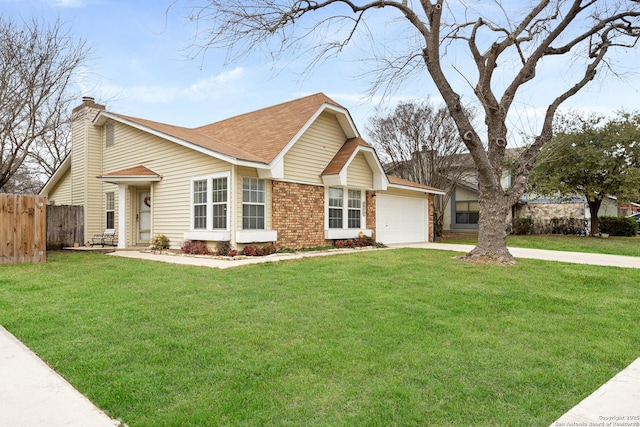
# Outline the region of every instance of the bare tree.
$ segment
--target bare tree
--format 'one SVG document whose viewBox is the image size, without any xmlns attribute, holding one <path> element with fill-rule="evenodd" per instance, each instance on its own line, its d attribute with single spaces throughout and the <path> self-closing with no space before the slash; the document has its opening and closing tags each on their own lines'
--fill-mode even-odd
<svg viewBox="0 0 640 427">
<path fill-rule="evenodd" d="M 387 114 L 379 114 L 371 118 L 366 130 L 370 141 L 384 161 L 387 172 L 405 179 L 444 190 L 445 196 L 436 196 L 434 200 L 434 219 L 441 231 L 446 206 L 456 185 L 461 179 L 464 169 L 458 167 L 459 156 L 465 149 L 454 122 L 446 108 L 435 109 L 428 101 L 400 102 L 393 111 Z"/>
<path fill-rule="evenodd" d="M 14 180 L 20 176 L 33 182 L 40 173 L 49 178 L 68 153 L 68 114 L 71 103 L 78 97 L 71 92 L 72 76 L 88 57 L 89 51 L 84 41 L 75 41 L 58 20 L 48 25 L 36 19 L 20 23 L 0 16 L 0 191 L 24 187 Z"/>
<path fill-rule="evenodd" d="M 529 173 L 541 148 L 551 139 L 553 118 L 559 106 L 586 86 L 603 66 L 614 67 L 606 60 L 615 48 L 634 48 L 640 36 L 640 0 L 532 0 L 525 3 L 496 0 L 491 2 L 428 0 L 375 0 L 360 2 L 353 0 L 208 0 L 203 3 L 191 3 L 189 17 L 197 24 L 198 42 L 202 48 L 224 47 L 230 52 L 229 60 L 237 60 L 239 55 L 264 48 L 273 55 L 288 54 L 295 48 L 306 49 L 312 56 L 311 63 L 337 55 L 351 42 L 370 38 L 372 49 L 382 53 L 377 59 L 381 65 L 374 85 L 387 81 L 396 86 L 412 73 L 426 71 L 439 91 L 477 168 L 480 211 L 478 243 L 465 259 L 511 263 L 515 260 L 506 248 L 506 223 L 511 207 L 527 189 Z M 575 76 L 565 72 L 563 80 L 574 80 L 550 95 L 541 127 L 517 161 L 511 188 L 503 189 L 501 185 L 505 152 L 510 137 L 507 118 L 523 86 L 536 79 L 536 73 L 554 58 L 560 57 L 580 69 Z M 464 94 L 474 97 L 484 117 L 484 125 L 473 124 L 462 108 Z M 376 40 L 382 41 L 393 27 L 401 38 L 392 46 L 377 49 Z M 367 25 L 375 13 L 377 18 L 375 24 Z"/>
</svg>

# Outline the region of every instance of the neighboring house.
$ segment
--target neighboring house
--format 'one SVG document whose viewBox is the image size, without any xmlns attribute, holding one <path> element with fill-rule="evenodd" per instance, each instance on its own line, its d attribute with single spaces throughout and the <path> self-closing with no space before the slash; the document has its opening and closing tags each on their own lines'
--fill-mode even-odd
<svg viewBox="0 0 640 427">
<path fill-rule="evenodd" d="M 72 112 L 72 152 L 39 194 L 48 196 L 49 203 L 83 205 L 85 210 L 85 234 L 87 238 L 108 228 L 118 229 L 118 248 L 148 245 L 153 236 L 162 234 L 170 238 L 171 248 L 179 248 L 185 240 L 201 240 L 213 247 L 217 241 L 228 241 L 239 250 L 246 244 L 274 243 L 280 247 L 310 247 L 331 244 L 336 239 L 354 238 L 364 234 L 384 243 L 419 242 L 433 239 L 432 209 L 433 197 L 439 190 L 386 175 L 374 150 L 360 136 L 347 109 L 320 93 L 196 128 L 186 128 L 113 113 L 87 96 Z"/>
<path fill-rule="evenodd" d="M 446 232 L 474 232 L 478 230 L 479 210 L 478 193 L 479 195 L 478 184 L 477 169 L 469 152 L 455 156 L 459 159 L 451 165 L 457 170 L 450 172 L 456 178 L 451 190 L 451 197 L 445 208 L 443 218 L 443 230 Z M 506 189 L 511 185 L 511 171 L 509 167 L 505 167 L 503 173 L 501 181 L 502 187 Z M 518 149 L 508 149 L 505 155 L 505 161 L 509 162 L 518 154 Z M 511 217 L 506 220 L 510 221 Z"/>
<path fill-rule="evenodd" d="M 455 166 L 463 170 L 461 177 L 453 187 L 451 199 L 445 210 L 443 225 L 444 231 L 454 232 L 477 231 L 478 227 L 479 209 L 477 179 L 477 170 L 469 153 L 459 155 Z M 530 194 L 525 194 L 512 209 L 511 214 L 507 219 L 507 228 L 513 218 L 532 218 L 536 232 L 550 232 L 552 219 L 557 218 L 573 218 L 583 220 L 590 220 L 589 208 L 585 197 L 578 197 L 571 199 L 567 199 L 540 197 Z M 514 161 L 520 152 L 519 148 L 510 148 L 505 155 L 505 165 L 501 181 L 503 188 L 508 189 L 512 182 L 511 168 L 507 166 Z M 615 197 L 609 196 L 604 199 L 597 216 L 624 216 L 624 213 L 617 208 Z"/>
</svg>

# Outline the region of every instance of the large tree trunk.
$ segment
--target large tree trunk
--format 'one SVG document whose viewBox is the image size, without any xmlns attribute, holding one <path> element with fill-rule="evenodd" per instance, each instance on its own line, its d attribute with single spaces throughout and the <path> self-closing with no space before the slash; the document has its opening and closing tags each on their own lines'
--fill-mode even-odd
<svg viewBox="0 0 640 427">
<path fill-rule="evenodd" d="M 603 199 L 598 199 L 594 200 L 588 199 L 588 203 L 591 219 L 591 227 L 590 234 L 592 238 L 600 234 L 599 228 L 599 224 L 598 213 Z"/>
<path fill-rule="evenodd" d="M 508 250 L 506 245 L 507 227 L 507 220 L 511 207 L 501 188 L 498 189 L 486 190 L 480 193 L 479 204 L 480 204 L 478 241 L 475 248 L 460 259 L 481 263 L 504 264 L 510 265 L 515 263 L 515 259 Z"/>
</svg>

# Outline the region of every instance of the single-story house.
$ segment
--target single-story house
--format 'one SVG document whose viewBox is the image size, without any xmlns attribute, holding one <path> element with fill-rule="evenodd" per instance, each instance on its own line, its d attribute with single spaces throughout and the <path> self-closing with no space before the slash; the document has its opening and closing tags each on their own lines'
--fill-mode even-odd
<svg viewBox="0 0 640 427">
<path fill-rule="evenodd" d="M 146 246 L 155 235 L 169 237 L 171 247 L 177 249 L 187 240 L 204 241 L 213 248 L 216 242 L 227 241 L 238 250 L 247 244 L 275 243 L 279 247 L 311 247 L 331 244 L 336 240 L 367 235 L 382 243 L 419 242 L 433 240 L 433 195 L 443 193 L 434 188 L 386 175 L 375 151 L 361 136 L 346 109 L 322 93 L 305 97 L 196 128 L 187 128 L 114 113 L 87 96 L 72 112 L 72 148 L 70 154 L 41 191 L 51 204 L 83 205 L 85 214 L 85 235 L 87 239 L 107 229 L 117 229 L 119 248 Z"/>
</svg>

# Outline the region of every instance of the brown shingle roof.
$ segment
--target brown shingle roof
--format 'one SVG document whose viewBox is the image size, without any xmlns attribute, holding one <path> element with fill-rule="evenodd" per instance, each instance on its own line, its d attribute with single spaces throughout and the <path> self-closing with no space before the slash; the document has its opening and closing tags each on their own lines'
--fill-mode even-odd
<svg viewBox="0 0 640 427">
<path fill-rule="evenodd" d="M 432 191 L 442 192 L 442 190 L 432 187 L 417 183 L 390 175 L 386 175 L 390 184 L 399 185 L 416 188 L 419 188 Z"/>
<path fill-rule="evenodd" d="M 342 107 L 323 93 L 317 93 L 309 96 L 237 116 L 215 123 L 194 129 L 202 134 L 217 140 L 221 140 L 238 148 L 251 153 L 262 159 L 266 163 L 270 163 L 285 147 L 324 103 Z"/>
<path fill-rule="evenodd" d="M 346 163 L 358 146 L 370 147 L 370 145 L 360 137 L 356 137 L 347 140 L 324 170 L 321 175 L 334 175 L 339 173 L 345 167 Z"/>
<path fill-rule="evenodd" d="M 126 176 L 127 177 L 159 177 L 159 175 L 151 170 L 141 165 L 133 167 L 124 169 L 104 174 L 100 177 L 122 177 Z"/>
<path fill-rule="evenodd" d="M 196 128 L 186 128 L 123 115 L 117 116 L 164 134 L 189 142 L 215 152 L 241 160 L 253 161 L 268 164 L 277 156 L 320 108 L 324 103 L 344 108 L 321 92 L 312 95 L 255 111 Z"/>
</svg>

